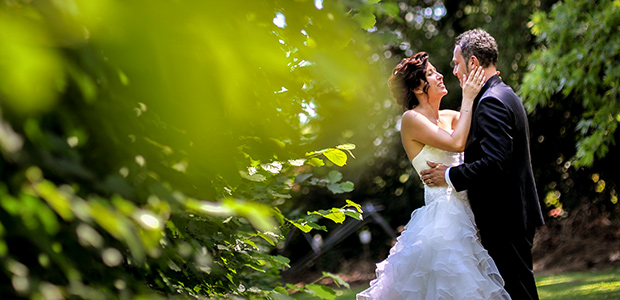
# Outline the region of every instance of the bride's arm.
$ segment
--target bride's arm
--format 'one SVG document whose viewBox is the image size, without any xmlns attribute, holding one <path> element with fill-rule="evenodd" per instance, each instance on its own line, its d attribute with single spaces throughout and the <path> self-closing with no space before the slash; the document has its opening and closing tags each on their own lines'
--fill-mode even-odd
<svg viewBox="0 0 620 300">
<path fill-rule="evenodd" d="M 452 119 L 452 124 L 451 122 L 452 128 L 455 128 L 457 124 L 460 117 L 460 111 L 449 110 L 447 109 L 442 111 L 447 112 Z M 500 75 L 500 71 L 497 71 L 497 75 Z M 476 93 L 480 92 L 479 91 L 478 89 Z M 474 90 L 476 90 L 475 88 Z"/>
<path fill-rule="evenodd" d="M 477 94 L 480 90 L 484 81 L 484 75 L 481 68 L 476 68 L 470 72 L 469 77 L 463 80 L 465 82 L 463 86 L 463 96 L 460 113 L 453 132 L 450 133 L 442 129 L 422 115 L 412 110 L 406 112 L 403 116 L 401 123 L 402 132 L 407 135 L 406 137 L 437 148 L 456 152 L 463 151 L 464 149 L 471 122 L 473 101 Z"/>
</svg>

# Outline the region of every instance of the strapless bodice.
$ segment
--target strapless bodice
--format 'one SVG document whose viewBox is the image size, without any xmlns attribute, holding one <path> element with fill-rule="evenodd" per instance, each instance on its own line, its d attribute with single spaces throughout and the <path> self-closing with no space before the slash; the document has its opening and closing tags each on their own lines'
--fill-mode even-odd
<svg viewBox="0 0 620 300">
<path fill-rule="evenodd" d="M 452 152 L 425 145 L 419 153 L 412 160 L 412 164 L 419 178 L 421 171 L 430 168 L 427 163 L 427 161 L 438 163 L 440 163 L 449 167 L 453 167 L 462 164 L 464 156 L 462 152 Z M 429 187 L 425 185 L 425 204 L 427 205 L 436 200 L 444 200 L 457 199 L 464 202 L 469 206 L 469 205 L 465 191 L 455 193 L 452 187 Z"/>
<path fill-rule="evenodd" d="M 419 153 L 412 159 L 412 163 L 418 175 L 423 170 L 430 168 L 426 162 L 429 161 L 442 164 L 451 167 L 459 165 L 463 163 L 463 152 L 454 152 L 448 151 L 425 145 Z"/>
</svg>

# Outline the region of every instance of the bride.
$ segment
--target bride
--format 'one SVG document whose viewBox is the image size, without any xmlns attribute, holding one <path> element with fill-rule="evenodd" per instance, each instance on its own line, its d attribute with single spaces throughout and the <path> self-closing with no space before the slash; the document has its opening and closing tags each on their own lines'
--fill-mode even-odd
<svg viewBox="0 0 620 300">
<path fill-rule="evenodd" d="M 370 282 L 370 287 L 357 295 L 357 300 L 379 300 L 499 299 L 510 299 L 496 265 L 479 241 L 473 215 L 465 192 L 456 192 L 449 187 L 425 187 L 425 205 L 412 213 L 410 220 L 386 259 L 377 265 L 377 278 Z M 403 59 L 395 68 L 389 82 L 393 95 L 406 111 L 402 117 L 401 134 L 403 146 L 417 173 L 428 168 L 427 161 L 441 163 L 447 166 L 455 166 L 463 162 L 463 152 L 471 122 L 473 101 L 485 81 L 480 67 L 473 69 L 469 75 L 459 79 L 463 88 L 463 96 L 460 112 L 449 110 L 439 110 L 441 100 L 447 93 L 442 76 L 429 61 L 427 52 L 419 52 L 411 57 Z"/>
</svg>

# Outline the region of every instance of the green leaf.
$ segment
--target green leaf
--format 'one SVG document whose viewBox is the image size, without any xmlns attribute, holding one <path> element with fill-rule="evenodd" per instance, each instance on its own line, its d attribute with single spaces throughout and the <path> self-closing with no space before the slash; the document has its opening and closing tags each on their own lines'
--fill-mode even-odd
<svg viewBox="0 0 620 300">
<path fill-rule="evenodd" d="M 298 159 L 288 160 L 288 163 L 293 166 L 302 166 L 306 161 L 306 159 L 300 158 L 302 159 Z"/>
<path fill-rule="evenodd" d="M 341 167 L 345 165 L 347 161 L 347 157 L 346 153 L 338 149 L 332 148 L 330 148 L 322 154 L 333 163 Z"/>
<path fill-rule="evenodd" d="M 283 266 L 289 268 L 290 268 L 290 259 L 289 259 L 286 257 L 279 255 L 274 255 L 276 256 L 271 256 L 272 260 L 273 261 L 281 266 Z"/>
<path fill-rule="evenodd" d="M 302 232 L 306 233 L 310 232 L 313 228 L 306 223 L 299 223 L 291 221 L 290 220 L 291 224 L 292 224 L 302 231 Z"/>
<path fill-rule="evenodd" d="M 261 167 L 266 171 L 273 174 L 279 174 L 282 169 L 282 163 L 278 161 L 276 161 L 266 164 L 261 164 Z"/>
<path fill-rule="evenodd" d="M 244 239 L 243 242 L 251 246 L 255 249 L 258 250 L 259 248 L 257 246 L 252 240 L 248 239 Z M 270 242 L 270 240 L 267 241 Z"/>
<path fill-rule="evenodd" d="M 285 295 L 289 295 L 288 291 L 286 290 L 287 289 L 281 286 L 277 286 L 279 287 L 275 287 L 273 291 L 280 294 Z"/>
<path fill-rule="evenodd" d="M 248 180 L 256 182 L 264 182 L 266 179 L 267 178 L 263 175 L 257 173 L 250 175 L 248 172 L 241 170 L 239 172 L 242 177 Z"/>
<path fill-rule="evenodd" d="M 350 210 L 346 209 L 348 210 L 344 210 L 345 215 L 346 215 L 353 218 L 361 221 L 362 219 L 363 221 L 363 215 L 360 213 L 356 211 Z"/>
<path fill-rule="evenodd" d="M 329 172 L 327 178 L 330 183 L 336 183 L 342 179 L 343 178 L 342 173 L 339 172 L 335 170 L 333 170 Z"/>
<path fill-rule="evenodd" d="M 359 213 L 363 213 L 362 208 L 361 210 L 361 205 L 358 204 L 348 199 L 347 198 L 345 207 L 354 207 Z"/>
<path fill-rule="evenodd" d="M 340 184 L 344 192 L 350 192 L 354 190 L 354 183 L 350 181 L 347 181 Z"/>
<path fill-rule="evenodd" d="M 273 291 L 269 292 L 269 295 L 270 299 L 279 300 L 293 300 L 293 298 L 289 296 L 288 291 L 286 291 L 286 289 L 282 287 L 275 287 Z"/>
<path fill-rule="evenodd" d="M 123 71 L 119 69 L 118 71 L 119 79 L 122 85 L 126 86 L 129 85 L 129 81 L 130 82 L 128 77 Z"/>
<path fill-rule="evenodd" d="M 279 198 L 288 199 L 292 198 L 292 196 L 288 194 L 283 194 L 272 191 L 271 190 L 270 194 L 275 197 Z"/>
<path fill-rule="evenodd" d="M 325 165 L 324 161 L 318 158 L 314 157 L 307 161 L 307 163 L 315 167 L 321 167 Z"/>
<path fill-rule="evenodd" d="M 339 276 L 328 272 L 323 272 L 323 276 L 327 278 L 332 278 L 334 282 L 338 287 L 343 286 L 347 288 L 350 288 L 349 284 Z"/>
<path fill-rule="evenodd" d="M 336 299 L 336 292 L 332 289 L 326 286 L 314 284 L 309 284 L 304 287 L 304 290 L 309 294 L 321 298 L 319 299 L 324 299 L 331 300 Z"/>
<path fill-rule="evenodd" d="M 48 181 L 46 180 L 41 182 L 34 185 L 36 190 L 42 198 L 46 200 L 49 204 L 65 221 L 69 221 L 73 219 L 73 214 L 68 200 L 65 195 L 64 195 L 57 190 L 55 185 Z"/>
<path fill-rule="evenodd" d="M 398 20 L 402 20 L 399 15 L 400 14 L 400 10 L 399 6 L 395 3 L 382 3 L 381 6 L 383 9 L 383 13 L 392 17 Z"/>
<path fill-rule="evenodd" d="M 296 221 L 288 220 L 288 221 L 299 229 L 306 233 L 310 232 L 313 229 L 327 231 L 325 227 L 317 224 L 309 220 L 299 219 L 301 220 Z"/>
<path fill-rule="evenodd" d="M 327 186 L 327 187 L 332 193 L 337 194 L 348 192 L 350 192 L 354 190 L 354 185 L 352 182 L 348 181 L 340 183 L 336 182 L 343 178 L 342 177 L 342 176 L 339 172 L 335 173 L 331 173 L 336 171 L 332 171 L 328 176 L 328 181 L 330 182 Z"/>
<path fill-rule="evenodd" d="M 344 189 L 342 187 L 339 183 L 331 183 L 327 185 L 327 188 L 334 194 L 339 194 L 344 193 Z"/>
<path fill-rule="evenodd" d="M 245 264 L 243 265 L 252 269 L 261 273 L 265 273 L 266 271 L 263 269 L 259 267 L 255 266 L 251 264 Z"/>
<path fill-rule="evenodd" d="M 326 218 L 331 220 L 337 223 L 343 223 L 346 218 L 345 213 L 339 208 L 332 208 L 332 209 L 328 211 L 322 210 L 310 212 L 308 212 L 309 215 L 316 214 L 314 215 L 319 215 Z"/>
<path fill-rule="evenodd" d="M 284 225 L 285 221 L 284 215 L 282 213 L 279 208 L 275 207 L 274 208 L 273 215 L 274 217 L 280 225 Z"/>
<path fill-rule="evenodd" d="M 344 150 L 352 150 L 356 149 L 356 145 L 351 143 L 347 143 L 349 144 L 343 144 L 336 146 L 336 148 Z"/>
<path fill-rule="evenodd" d="M 355 144 L 348 143 L 350 144 L 344 144 L 336 146 L 336 148 L 347 151 L 351 157 L 355 158 L 351 150 L 353 150 L 357 147 L 356 146 Z"/>
<path fill-rule="evenodd" d="M 362 28 L 367 30 L 372 28 L 376 23 L 376 19 L 375 15 L 370 12 L 364 11 L 353 16 L 353 19 L 357 21 L 358 23 Z"/>
<path fill-rule="evenodd" d="M 227 198 L 222 201 L 222 206 L 233 210 L 235 214 L 243 217 L 249 220 L 252 225 L 259 231 L 271 231 L 276 230 L 276 223 L 273 219 L 273 210 L 269 206 L 259 203 L 244 201 L 237 199 Z"/>
<path fill-rule="evenodd" d="M 264 234 L 266 233 L 258 232 L 257 235 L 258 236 L 262 238 L 273 246 L 275 246 L 275 242 L 273 238 L 271 236 Z"/>
<path fill-rule="evenodd" d="M 296 176 L 294 182 L 296 183 L 300 183 L 313 176 L 312 175 L 311 173 L 309 174 L 300 174 Z"/>
<path fill-rule="evenodd" d="M 283 142 L 279 140 L 274 138 L 270 138 L 270 140 L 276 144 L 279 148 L 285 148 L 286 144 Z"/>
</svg>

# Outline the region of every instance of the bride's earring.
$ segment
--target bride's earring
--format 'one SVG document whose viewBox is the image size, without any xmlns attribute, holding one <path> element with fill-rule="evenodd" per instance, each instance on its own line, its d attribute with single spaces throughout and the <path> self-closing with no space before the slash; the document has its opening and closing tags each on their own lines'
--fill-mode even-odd
<svg viewBox="0 0 620 300">
<path fill-rule="evenodd" d="M 416 93 L 416 97 L 418 98 L 418 102 L 421 103 L 424 101 L 430 104 L 429 98 L 427 94 L 422 91 L 424 90 L 420 89 L 417 89 L 413 91 Z"/>
<path fill-rule="evenodd" d="M 415 88 L 414 90 L 413 88 L 414 95 L 415 93 L 416 98 L 418 98 L 418 102 L 422 102 L 419 100 L 421 100 L 424 94 L 422 89 L 420 88 Z"/>
</svg>

